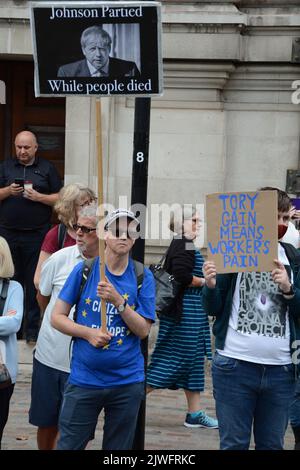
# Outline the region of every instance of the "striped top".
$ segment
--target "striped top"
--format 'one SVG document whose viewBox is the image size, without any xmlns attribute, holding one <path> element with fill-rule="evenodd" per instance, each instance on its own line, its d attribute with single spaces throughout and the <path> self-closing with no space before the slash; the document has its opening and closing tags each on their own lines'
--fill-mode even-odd
<svg viewBox="0 0 300 470">
<path fill-rule="evenodd" d="M 176 389 L 180 388 L 192 391 L 204 391 L 204 360 L 206 355 L 211 360 L 211 351 L 210 330 L 207 316 L 204 311 L 202 305 L 202 288 L 194 287 L 189 287 L 184 291 L 182 317 L 179 324 L 169 317 L 161 317 L 157 342 L 153 353 L 151 359 L 147 374 L 147 384 L 154 388 L 163 388 Z M 195 251 L 195 262 L 193 271 L 193 275 L 199 277 L 203 277 L 202 268 L 203 262 L 203 258 L 199 251 Z"/>
</svg>

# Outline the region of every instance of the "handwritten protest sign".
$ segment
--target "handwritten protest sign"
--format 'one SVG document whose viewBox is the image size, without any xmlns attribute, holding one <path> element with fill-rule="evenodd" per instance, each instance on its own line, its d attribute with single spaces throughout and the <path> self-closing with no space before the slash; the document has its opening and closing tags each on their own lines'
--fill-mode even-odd
<svg viewBox="0 0 300 470">
<path fill-rule="evenodd" d="M 216 263 L 218 273 L 253 271 L 261 272 L 273 270 L 275 266 L 273 260 L 277 258 L 277 191 L 256 191 L 258 192 L 218 193 L 207 195 L 206 199 L 207 233 L 208 246 L 207 257 Z"/>
<path fill-rule="evenodd" d="M 31 2 L 31 23 L 35 68 L 35 96 L 104 95 L 145 95 L 149 96 L 162 94 L 161 12 L 160 4 L 156 2 L 103 2 L 99 1 L 75 2 Z"/>
</svg>

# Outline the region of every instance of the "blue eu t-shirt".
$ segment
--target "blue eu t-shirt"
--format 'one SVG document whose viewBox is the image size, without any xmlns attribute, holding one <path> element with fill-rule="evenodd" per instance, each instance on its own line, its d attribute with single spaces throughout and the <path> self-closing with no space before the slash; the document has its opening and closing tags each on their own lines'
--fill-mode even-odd
<svg viewBox="0 0 300 470">
<path fill-rule="evenodd" d="M 144 360 L 140 347 L 140 339 L 131 332 L 114 305 L 107 301 L 106 305 L 107 315 L 107 329 L 113 336 L 109 343 L 101 348 L 96 348 L 87 341 L 81 338 L 75 338 L 72 357 L 69 382 L 76 385 L 86 387 L 108 388 L 126 384 L 137 383 L 144 380 Z M 153 276 L 149 269 L 144 268 L 144 277 L 142 286 L 138 295 L 137 288 L 137 280 L 133 262 L 130 258 L 126 271 L 121 275 L 115 275 L 109 272 L 106 266 L 106 276 L 116 289 L 127 301 L 129 306 L 135 310 L 142 316 L 153 321 L 155 317 L 155 285 Z M 92 270 L 84 288 L 78 305 L 77 316 L 77 323 L 94 328 L 101 328 L 101 299 L 97 296 L 96 291 L 99 280 L 99 257 L 94 264 Z M 71 305 L 76 303 L 82 277 L 83 263 L 79 263 L 72 271 L 59 295 L 60 299 Z"/>
</svg>

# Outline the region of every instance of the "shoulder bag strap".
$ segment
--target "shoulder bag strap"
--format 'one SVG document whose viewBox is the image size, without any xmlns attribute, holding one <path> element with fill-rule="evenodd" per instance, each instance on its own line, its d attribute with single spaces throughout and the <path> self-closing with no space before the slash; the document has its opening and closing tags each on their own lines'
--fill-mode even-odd
<svg viewBox="0 0 300 470">
<path fill-rule="evenodd" d="M 164 266 L 165 262 L 171 246 L 174 239 L 173 239 L 165 252 L 160 260 L 157 264 L 158 266 L 159 264 L 162 268 Z"/>
<path fill-rule="evenodd" d="M 4 315 L 3 314 L 4 307 L 7 296 L 7 294 L 9 286 L 9 280 L 5 278 L 3 279 L 2 280 L 2 288 L 0 296 L 0 316 Z"/>
<path fill-rule="evenodd" d="M 137 282 L 137 293 L 139 294 L 141 288 L 143 283 L 144 275 L 144 264 L 138 261 L 134 260 L 133 259 L 134 266 Z"/>
<path fill-rule="evenodd" d="M 76 323 L 78 315 L 78 304 L 81 297 L 82 292 L 87 281 L 92 270 L 92 268 L 96 258 L 89 258 L 84 260 L 84 261 L 80 284 L 79 291 L 76 301 L 73 316 L 73 321 Z M 72 336 L 69 346 L 69 360 L 71 360 L 72 350 L 72 346 L 75 338 L 73 337 Z"/>
<path fill-rule="evenodd" d="M 76 322 L 77 320 L 77 314 L 78 304 L 80 300 L 82 292 L 84 288 L 89 276 L 93 266 L 95 259 L 95 258 L 84 259 L 84 261 L 82 273 L 80 286 L 75 306 L 73 317 L 73 321 Z"/>
</svg>

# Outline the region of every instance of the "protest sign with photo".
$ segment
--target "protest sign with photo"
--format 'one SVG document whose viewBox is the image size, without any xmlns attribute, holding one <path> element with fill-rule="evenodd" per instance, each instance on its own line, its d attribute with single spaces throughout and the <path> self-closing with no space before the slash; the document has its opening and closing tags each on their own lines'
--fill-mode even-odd
<svg viewBox="0 0 300 470">
<path fill-rule="evenodd" d="M 207 232 L 207 258 L 215 262 L 218 273 L 242 272 L 251 271 L 261 272 L 270 271 L 275 268 L 274 259 L 278 258 L 277 219 L 277 191 L 258 191 L 256 192 L 218 193 L 207 195 L 206 200 Z"/>
<path fill-rule="evenodd" d="M 162 94 L 161 12 L 159 2 L 49 2 L 31 2 L 31 22 L 35 67 L 35 96 L 104 95 L 129 95 L 150 96 Z"/>
</svg>

